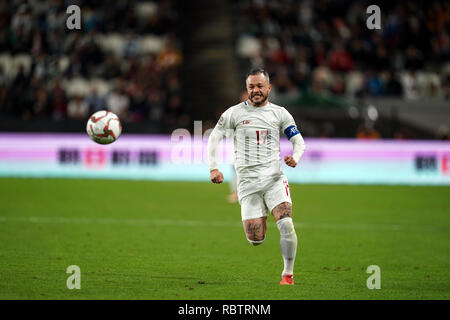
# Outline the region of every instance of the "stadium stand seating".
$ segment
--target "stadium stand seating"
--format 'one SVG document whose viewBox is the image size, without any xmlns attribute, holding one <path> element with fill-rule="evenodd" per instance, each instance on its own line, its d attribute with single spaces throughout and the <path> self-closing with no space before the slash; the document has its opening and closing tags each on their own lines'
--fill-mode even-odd
<svg viewBox="0 0 450 320">
<path fill-rule="evenodd" d="M 127 102 L 121 115 L 122 122 L 128 123 L 146 123 L 150 126 L 170 121 L 176 122 L 179 116 L 184 112 L 183 105 L 172 101 L 180 100 L 181 90 L 179 69 L 182 59 L 180 40 L 176 33 L 176 22 L 178 18 L 174 5 L 171 0 L 151 1 L 120 1 L 114 4 L 109 1 L 95 1 L 95 4 L 85 1 L 73 2 L 82 8 L 82 30 L 67 30 L 66 25 L 67 15 L 64 1 L 43 1 L 9 1 L 0 3 L 0 25 L 3 30 L 0 34 L 0 90 L 3 94 L 0 100 L 0 114 L 4 117 L 11 117 L 22 120 L 35 120 L 44 118 L 59 121 L 71 120 L 71 114 L 67 109 L 72 100 L 82 99 L 87 101 L 94 90 L 105 102 L 125 97 Z M 62 90 L 60 102 L 54 91 L 55 84 Z M 94 111 L 91 107 L 84 110 L 84 118 Z M 118 86 L 122 91 L 119 95 L 113 94 Z M 35 107 L 38 97 L 40 107 Z M 110 108 L 105 103 L 103 109 Z"/>
<path fill-rule="evenodd" d="M 94 1 L 73 1 L 82 8 L 82 30 L 67 30 L 66 2 L 49 0 L 14 0 L 0 3 L 0 130 L 55 130 L 80 131 L 87 115 L 103 107 L 117 111 L 130 132 L 147 132 L 170 133 L 175 128 L 181 127 L 190 129 L 194 120 L 204 120 L 206 130 L 214 124 L 223 109 L 239 100 L 244 76 L 250 68 L 263 66 L 269 71 L 273 87 L 271 101 L 296 108 L 292 113 L 302 119 L 306 136 L 356 137 L 362 121 L 367 123 L 367 117 L 362 115 L 369 104 L 376 105 L 380 116 L 376 122 L 383 138 L 394 138 L 398 130 L 413 132 L 409 138 L 448 138 L 449 129 L 442 128 L 448 114 L 441 116 L 442 105 L 450 101 L 450 4 L 444 0 L 401 2 L 382 2 L 382 30 L 369 30 L 366 26 L 366 0 L 339 1 L 327 0 L 219 0 L 212 7 L 207 0 L 187 1 L 166 0 Z M 415 106 L 414 116 L 405 117 L 404 101 L 426 105 L 432 124 L 420 124 L 420 119 L 426 119 Z M 415 124 L 408 127 L 407 123 L 413 117 Z M 72 110 L 79 108 L 79 112 L 68 112 L 69 103 Z M 215 109 L 210 106 L 210 100 L 215 101 Z"/>
</svg>

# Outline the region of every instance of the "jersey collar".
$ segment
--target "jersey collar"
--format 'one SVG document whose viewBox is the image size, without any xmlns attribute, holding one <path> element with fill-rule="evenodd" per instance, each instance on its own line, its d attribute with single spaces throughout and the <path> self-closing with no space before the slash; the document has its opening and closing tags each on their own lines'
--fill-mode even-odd
<svg viewBox="0 0 450 320">
<path fill-rule="evenodd" d="M 245 100 L 247 101 L 244 101 L 244 104 L 247 106 L 256 108 L 260 108 L 260 107 L 256 107 L 252 106 L 249 102 L 249 100 Z M 265 107 L 271 105 L 271 102 L 268 100 L 266 105 L 262 106 L 263 107 Z"/>
</svg>

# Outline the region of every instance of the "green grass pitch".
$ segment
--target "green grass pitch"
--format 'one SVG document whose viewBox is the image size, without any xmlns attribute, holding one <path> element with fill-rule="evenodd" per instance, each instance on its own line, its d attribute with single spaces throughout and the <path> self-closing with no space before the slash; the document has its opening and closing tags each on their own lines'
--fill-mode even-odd
<svg viewBox="0 0 450 320">
<path fill-rule="evenodd" d="M 279 232 L 271 216 L 269 220 L 266 242 L 255 248 L 246 240 L 241 223 L 239 205 L 226 203 L 228 186 L 208 183 L 45 179 L 0 179 L 0 299 L 226 299 L 267 299 L 271 300 L 324 299 L 450 299 L 450 187 L 291 185 L 295 223 L 299 244 L 295 268 L 295 286 L 279 286 L 282 261 L 279 245 Z M 81 269 L 81 289 L 69 290 L 66 285 L 67 277 L 66 268 L 75 264 Z M 381 289 L 369 290 L 366 285 L 369 265 L 378 265 L 381 270 Z"/>
</svg>

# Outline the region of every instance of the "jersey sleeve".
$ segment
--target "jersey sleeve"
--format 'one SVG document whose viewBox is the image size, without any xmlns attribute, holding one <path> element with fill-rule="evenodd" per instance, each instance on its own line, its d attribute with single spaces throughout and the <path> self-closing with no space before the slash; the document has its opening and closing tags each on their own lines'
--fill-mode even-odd
<svg viewBox="0 0 450 320">
<path fill-rule="evenodd" d="M 295 121 L 290 113 L 284 108 L 283 107 L 281 115 L 280 128 L 280 129 L 286 136 L 289 139 L 298 134 L 300 134 L 299 130 L 297 128 Z"/>
<path fill-rule="evenodd" d="M 233 119 L 233 110 L 234 109 L 230 108 L 223 113 L 222 114 L 217 123 L 214 129 L 224 136 L 228 136 L 227 137 L 231 135 L 231 131 L 235 129 L 235 127 Z"/>
</svg>

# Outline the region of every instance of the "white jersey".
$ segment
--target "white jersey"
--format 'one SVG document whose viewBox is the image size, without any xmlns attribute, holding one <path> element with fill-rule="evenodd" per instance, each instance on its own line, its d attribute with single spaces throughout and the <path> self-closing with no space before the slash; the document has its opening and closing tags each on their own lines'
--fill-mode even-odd
<svg viewBox="0 0 450 320">
<path fill-rule="evenodd" d="M 224 112 L 220 118 L 215 128 L 218 131 L 224 136 L 231 136 L 233 133 L 234 141 L 234 163 L 236 171 L 238 177 L 259 177 L 279 175 L 283 174 L 281 167 L 280 150 L 280 133 L 290 129 L 292 127 L 296 127 L 295 121 L 291 115 L 285 108 L 269 102 L 265 106 L 259 107 L 252 107 L 247 101 L 231 107 Z"/>
</svg>

